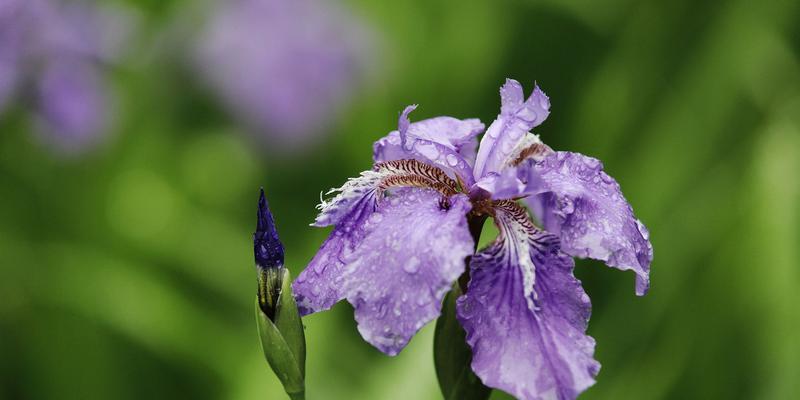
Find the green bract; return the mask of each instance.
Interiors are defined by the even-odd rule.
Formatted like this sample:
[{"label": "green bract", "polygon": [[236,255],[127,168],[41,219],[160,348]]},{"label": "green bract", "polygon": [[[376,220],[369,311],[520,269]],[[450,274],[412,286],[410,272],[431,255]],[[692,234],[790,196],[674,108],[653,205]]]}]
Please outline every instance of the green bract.
[{"label": "green bract", "polygon": [[261,309],[257,297],[255,303],[256,319],[263,352],[268,363],[283,385],[287,394],[294,400],[305,398],[304,378],[305,374],[305,340],[303,327],[292,292],[290,272],[284,268],[281,290],[277,303],[274,320],[269,319]]}]

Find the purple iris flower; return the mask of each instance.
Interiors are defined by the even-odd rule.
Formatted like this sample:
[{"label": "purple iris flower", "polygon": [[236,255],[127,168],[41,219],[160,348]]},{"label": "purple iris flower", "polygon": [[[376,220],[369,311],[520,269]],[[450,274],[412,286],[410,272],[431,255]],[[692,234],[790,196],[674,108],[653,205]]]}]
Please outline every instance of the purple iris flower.
[{"label": "purple iris flower", "polygon": [[269,137],[271,144],[289,148],[302,145],[321,132],[349,96],[365,69],[367,45],[363,38],[369,37],[359,20],[350,15],[335,1],[317,0],[231,0],[218,3],[200,37],[197,61],[200,70],[212,88],[218,92],[228,109],[253,130]]},{"label": "purple iris flower", "polygon": [[[550,100],[537,86],[526,100],[520,83],[509,79],[501,88],[501,111],[476,147],[477,136],[485,130],[480,120],[439,117],[411,123],[407,116],[416,106],[407,107],[399,118],[399,127],[374,144],[374,167],[329,193],[336,195],[322,204],[314,226],[334,225],[333,232],[292,286],[303,315],[324,310],[345,298],[353,305],[360,334],[385,354],[396,355],[419,329],[440,314],[442,298],[462,274],[468,274],[469,282],[457,303],[457,315],[473,351],[472,368],[486,386],[501,389],[522,399],[572,399],[593,384],[600,365],[593,357],[595,341],[586,334],[591,301],[573,274],[573,256],[599,259],[616,268],[636,272],[636,293],[643,296],[648,288],[652,250],[645,227],[634,216],[617,183],[605,173],[599,160],[576,153],[554,151],[530,131],[548,118]],[[474,254],[474,234],[487,217],[491,217],[501,233],[494,243]],[[519,200],[526,202],[544,229],[537,227]]]},{"label": "purple iris flower", "polygon": [[121,44],[131,28],[131,16],[119,9],[94,7],[87,3],[70,3],[54,0],[0,0],[0,113],[15,97],[32,99],[40,133],[59,150],[72,151],[83,149],[97,139],[107,126],[109,112],[107,91],[102,81],[104,64],[112,62],[119,56]]}]

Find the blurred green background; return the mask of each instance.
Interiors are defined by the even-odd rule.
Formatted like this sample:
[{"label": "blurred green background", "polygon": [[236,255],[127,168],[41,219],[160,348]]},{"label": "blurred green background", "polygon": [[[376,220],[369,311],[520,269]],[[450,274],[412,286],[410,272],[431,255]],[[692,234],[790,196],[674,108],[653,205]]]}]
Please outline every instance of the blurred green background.
[{"label": "blurred green background", "polygon": [[[165,47],[164,33],[192,2],[151,0],[127,2],[141,14],[136,58],[111,74],[119,105],[118,120],[102,145],[72,158],[56,154],[37,141],[23,111],[0,115],[0,397],[6,399],[130,399],[153,398],[234,399],[285,399],[260,351],[251,307],[256,288],[251,241],[259,186],[264,186],[287,252],[287,264],[296,277],[325,238],[328,231],[309,227],[321,192],[370,167],[372,142],[396,127],[397,114],[407,104],[420,103],[413,120],[445,114],[491,122],[499,109],[498,89],[506,77],[518,79],[529,91],[536,80],[551,98],[552,116],[536,131],[552,148],[576,151],[602,159],[651,233],[655,253],[650,294],[641,299],[633,295],[633,275],[612,270],[591,261],[578,261],[576,271],[594,302],[589,332],[597,341],[596,357],[603,365],[596,384],[581,399],[800,399],[800,50],[800,4],[796,0],[666,1],[661,2],[568,0],[469,2],[445,0],[402,2],[347,1],[348,10],[371,27],[375,64],[366,80],[312,145],[287,153],[255,141]],[[331,311],[306,318],[308,346],[307,387],[311,399],[440,399],[432,363],[432,325],[426,327],[397,358],[386,357],[361,340],[356,330],[350,306],[342,302]]]}]

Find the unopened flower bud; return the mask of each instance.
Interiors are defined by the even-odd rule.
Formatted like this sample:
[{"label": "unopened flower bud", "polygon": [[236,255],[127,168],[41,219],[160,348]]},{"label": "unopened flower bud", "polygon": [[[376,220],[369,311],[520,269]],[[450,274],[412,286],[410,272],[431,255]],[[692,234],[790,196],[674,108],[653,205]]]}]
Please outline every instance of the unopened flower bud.
[{"label": "unopened flower bud", "polygon": [[258,330],[264,355],[270,366],[283,385],[286,392],[292,400],[304,399],[305,393],[304,379],[305,365],[305,341],[302,323],[292,292],[290,271],[284,267],[284,248],[278,237],[277,231],[262,188],[259,201],[257,229],[253,236],[255,261],[258,274],[258,287],[255,310]]},{"label": "unopened flower bud", "polygon": [[259,306],[270,320],[274,320],[275,310],[281,291],[284,266],[284,248],[278,236],[273,217],[270,211],[262,187],[258,204],[257,221],[257,228],[253,236],[255,262],[258,274],[258,298]]}]

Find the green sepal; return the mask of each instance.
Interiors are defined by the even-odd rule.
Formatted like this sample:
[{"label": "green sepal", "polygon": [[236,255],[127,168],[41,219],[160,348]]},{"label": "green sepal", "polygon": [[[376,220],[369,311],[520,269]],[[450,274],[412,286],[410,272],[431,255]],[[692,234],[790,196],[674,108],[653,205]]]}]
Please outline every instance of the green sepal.
[{"label": "green sepal", "polygon": [[287,394],[294,400],[304,399],[305,349],[305,343],[304,330],[291,289],[291,279],[289,271],[285,268],[281,290],[276,309],[274,321],[269,319],[259,306],[258,298],[256,296],[255,305],[256,319],[263,352],[268,363],[283,385]]},{"label": "green sepal", "polygon": [[436,323],[434,341],[434,361],[439,385],[445,400],[486,400],[491,395],[492,389],[485,386],[471,369],[471,350],[466,342],[466,334],[456,317],[456,300],[462,293],[459,285],[455,284],[453,289],[445,296],[441,314]]}]

